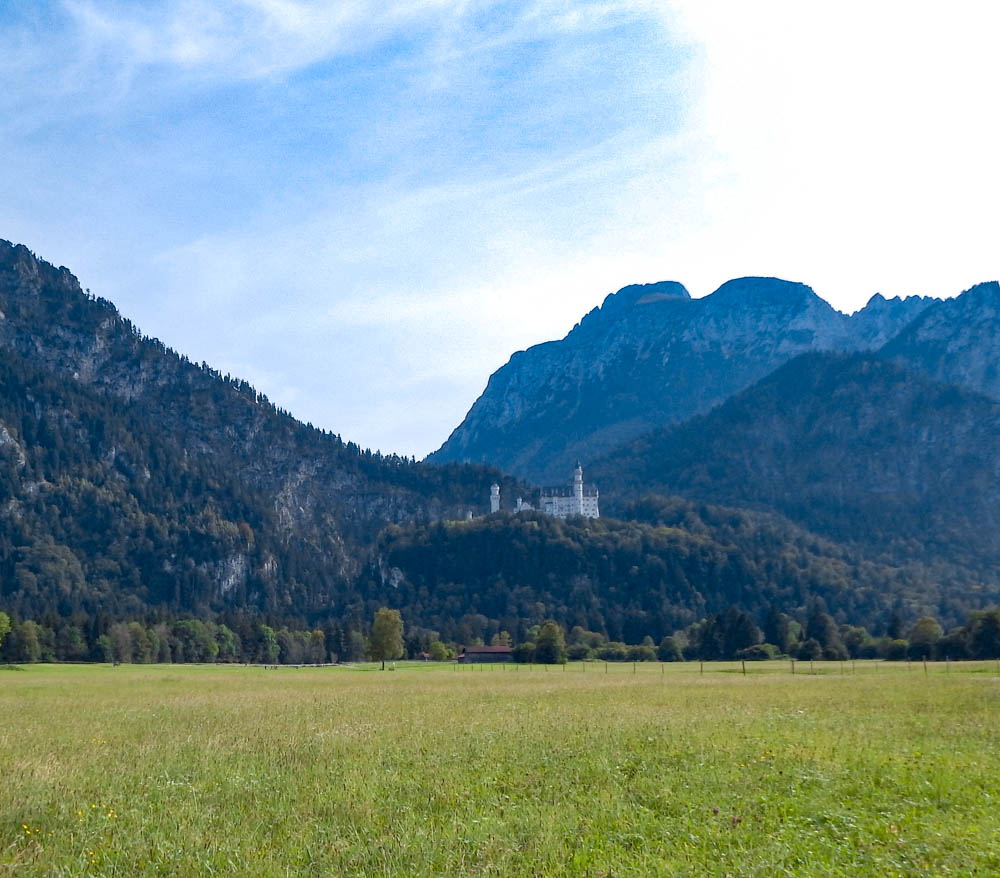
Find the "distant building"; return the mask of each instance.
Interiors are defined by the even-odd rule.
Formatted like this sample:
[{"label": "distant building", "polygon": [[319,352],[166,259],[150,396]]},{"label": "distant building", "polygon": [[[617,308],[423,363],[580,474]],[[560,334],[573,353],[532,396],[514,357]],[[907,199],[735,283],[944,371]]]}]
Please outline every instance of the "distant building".
[{"label": "distant building", "polygon": [[544,487],[539,491],[539,510],[554,517],[561,518],[577,515],[592,518],[599,518],[598,498],[599,494],[597,488],[584,487],[582,467],[578,462],[573,472],[573,481],[569,486]]},{"label": "distant building", "polygon": [[[578,515],[590,518],[599,518],[599,492],[597,488],[584,486],[582,467],[578,462],[573,472],[572,482],[568,485],[540,488],[537,506],[531,504],[518,497],[515,508],[516,512],[535,509],[551,516],[564,519],[570,516]],[[490,510],[493,513],[500,511],[500,486],[494,483],[491,487]]]},{"label": "distant building", "polygon": [[456,658],[459,663],[495,663],[512,661],[513,653],[511,646],[466,646],[461,654]]}]

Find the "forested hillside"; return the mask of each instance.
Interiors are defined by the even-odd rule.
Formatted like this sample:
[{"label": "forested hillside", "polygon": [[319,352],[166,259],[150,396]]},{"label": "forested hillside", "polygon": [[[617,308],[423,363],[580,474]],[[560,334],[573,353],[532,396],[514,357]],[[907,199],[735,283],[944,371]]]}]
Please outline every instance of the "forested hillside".
[{"label": "forested hillside", "polygon": [[356,594],[364,613],[385,602],[400,608],[409,621],[460,642],[506,630],[520,640],[528,627],[544,618],[605,633],[612,640],[639,643],[646,635],[656,640],[704,616],[735,605],[761,619],[772,604],[790,613],[804,614],[811,597],[822,597],[840,621],[878,629],[895,610],[909,619],[929,612],[951,622],[965,618],[970,589],[945,587],[936,570],[917,563],[901,566],[879,564],[776,516],[695,503],[677,498],[649,498],[621,510],[630,520],[555,519],[536,513],[492,516],[472,521],[388,529],[379,543],[377,560]]},{"label": "forested hillside", "polygon": [[857,547],[868,556],[891,564],[918,562],[965,570],[970,581],[981,580],[983,590],[997,595],[996,563],[1000,558],[1000,457],[994,438],[1000,430],[1000,403],[958,387],[941,384],[874,356],[813,354],[802,356],[704,416],[642,438],[590,466],[589,475],[601,485],[609,512],[647,492],[676,493],[706,501],[776,510],[806,528]]},{"label": "forested hillside", "polygon": [[485,507],[492,481],[503,480],[506,493],[516,493],[518,484],[485,467],[427,465],[368,451],[296,421],[242,382],[187,361],[153,339],[141,337],[110,303],[86,295],[69,272],[36,259],[26,248],[0,243],[0,605],[19,614],[89,614],[204,613],[241,606],[279,618],[329,612],[336,594],[356,576],[381,528],[389,522],[430,521]]}]

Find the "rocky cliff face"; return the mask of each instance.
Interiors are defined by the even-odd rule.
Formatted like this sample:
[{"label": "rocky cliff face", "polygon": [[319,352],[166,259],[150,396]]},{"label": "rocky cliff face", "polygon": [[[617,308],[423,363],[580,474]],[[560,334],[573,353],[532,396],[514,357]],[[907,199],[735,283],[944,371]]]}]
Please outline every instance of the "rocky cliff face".
[{"label": "rocky cliff face", "polygon": [[[482,468],[456,467],[442,468],[364,452],[336,436],[305,426],[274,406],[247,384],[186,360],[153,339],[142,337],[111,303],[85,295],[71,273],[36,258],[27,248],[0,241],[0,350],[41,380],[50,375],[72,387],[124,408],[136,422],[131,435],[164,435],[176,439],[184,457],[192,458],[232,495],[248,494],[265,498],[274,513],[263,526],[276,530],[272,537],[299,545],[294,555],[310,556],[309,563],[329,581],[353,577],[364,561],[366,548],[386,524],[462,517],[466,509],[484,507],[493,480],[502,480],[499,472]],[[20,435],[45,414],[40,408],[23,424],[0,424],[0,442],[22,456],[34,454]],[[218,569],[219,588],[224,591],[248,576],[247,559],[236,558]],[[134,466],[154,470],[158,462],[139,457]],[[97,437],[94,446],[102,455],[113,452]],[[284,569],[274,574],[278,579],[295,575]]]},{"label": "rocky cliff face", "polygon": [[744,278],[728,282],[707,298],[693,300],[682,285],[670,282],[623,288],[586,316],[562,341],[545,343],[519,353],[495,373],[461,425],[429,459],[488,462],[533,481],[563,480],[576,459],[589,460],[650,430],[700,414],[756,382],[788,360],[806,351],[855,351],[876,348],[928,306],[930,300],[873,298],[867,307],[851,317],[837,312],[807,286],[771,278]]},{"label": "rocky cliff face", "polygon": [[933,377],[940,381],[970,388],[1000,400],[1000,284],[994,281],[977,285],[956,298],[937,302],[888,342],[881,351],[882,356]]}]

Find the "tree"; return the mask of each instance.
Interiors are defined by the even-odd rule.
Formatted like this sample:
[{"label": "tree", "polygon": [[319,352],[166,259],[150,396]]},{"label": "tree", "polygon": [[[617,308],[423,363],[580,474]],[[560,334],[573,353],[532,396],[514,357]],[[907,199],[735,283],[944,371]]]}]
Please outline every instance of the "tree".
[{"label": "tree", "polygon": [[513,660],[518,663],[534,663],[535,655],[536,644],[529,642],[523,642],[514,647],[512,654]]},{"label": "tree", "polygon": [[931,657],[933,651],[936,644],[940,639],[943,633],[941,627],[933,617],[926,616],[919,618],[910,631],[908,636],[909,644],[908,654],[911,659],[919,660]]},{"label": "tree", "polygon": [[358,630],[350,630],[345,641],[345,653],[341,656],[341,660],[353,662],[361,661],[365,658],[366,645],[364,636]]},{"label": "tree", "polygon": [[11,630],[11,624],[9,616],[0,610],[0,644],[2,644],[4,636]]},{"label": "tree", "polygon": [[723,615],[722,619],[723,633],[723,657],[728,660],[734,659],[739,651],[755,645],[760,642],[761,638],[760,630],[748,615],[734,607],[729,607]]},{"label": "tree", "polygon": [[842,634],[842,640],[851,658],[857,658],[862,657],[862,650],[871,639],[867,631],[864,627],[856,626],[849,626]]},{"label": "tree", "polygon": [[383,607],[376,612],[369,642],[369,651],[372,659],[381,661],[383,671],[387,660],[393,660],[402,656],[404,652],[403,629],[403,624],[399,611]]},{"label": "tree", "polygon": [[968,624],[971,630],[970,641],[970,650],[972,657],[981,659],[994,658],[1000,658],[1000,610],[994,609],[989,611],[973,613]]},{"label": "tree", "polygon": [[261,624],[258,629],[259,639],[259,650],[258,655],[261,662],[265,664],[273,664],[277,662],[279,651],[279,647],[275,632],[269,625]]},{"label": "tree", "polygon": [[98,637],[97,644],[103,660],[104,661],[109,663],[113,661],[114,649],[111,639],[107,634],[103,634]]},{"label": "tree", "polygon": [[553,620],[547,620],[541,625],[535,645],[535,662],[543,664],[563,664],[566,660],[566,646],[563,630],[559,624]]},{"label": "tree", "polygon": [[36,662],[42,659],[41,628],[36,622],[27,619],[15,629],[12,639],[17,638],[20,655],[20,660],[28,662]]},{"label": "tree", "polygon": [[802,643],[799,647],[797,657],[799,660],[808,661],[822,659],[823,655],[823,648],[817,639],[813,638],[809,638]]},{"label": "tree", "polygon": [[773,603],[770,607],[764,623],[763,634],[765,641],[778,647],[779,651],[783,653],[787,652],[792,640],[790,625],[790,618],[785,614],[779,611]]},{"label": "tree", "polygon": [[839,630],[833,618],[826,611],[818,600],[814,604],[806,623],[805,635],[807,640],[816,640],[820,645],[824,658],[828,660],[841,660],[847,658],[847,651],[841,639]]},{"label": "tree", "polygon": [[681,647],[675,636],[665,636],[661,642],[658,649],[658,659],[662,662],[684,661]]},{"label": "tree", "polygon": [[441,640],[434,640],[429,644],[428,653],[430,660],[435,661],[446,661],[450,656],[448,647]]}]

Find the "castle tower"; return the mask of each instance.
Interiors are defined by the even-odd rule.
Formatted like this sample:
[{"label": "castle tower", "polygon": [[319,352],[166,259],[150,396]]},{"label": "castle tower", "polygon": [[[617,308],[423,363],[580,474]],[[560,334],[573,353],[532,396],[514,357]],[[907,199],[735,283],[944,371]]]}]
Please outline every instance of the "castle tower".
[{"label": "castle tower", "polygon": [[583,488],[583,478],[582,467],[578,460],[574,470],[573,479],[573,497],[576,508],[574,513],[579,514],[583,514],[583,499],[584,495]]},{"label": "castle tower", "polygon": [[500,486],[495,483],[491,485],[490,502],[490,513],[497,513],[500,509]]}]

